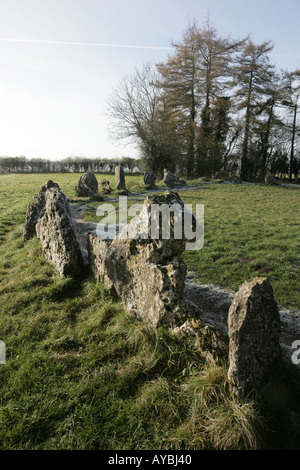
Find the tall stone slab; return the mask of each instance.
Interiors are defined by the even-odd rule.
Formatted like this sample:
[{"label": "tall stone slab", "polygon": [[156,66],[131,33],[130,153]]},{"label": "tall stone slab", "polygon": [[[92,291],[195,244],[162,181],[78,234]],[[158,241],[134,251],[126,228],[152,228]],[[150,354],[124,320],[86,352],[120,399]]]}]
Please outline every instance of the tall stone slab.
[{"label": "tall stone slab", "polygon": [[244,282],[235,296],[229,309],[228,318],[229,350],[229,360],[230,364],[228,374],[228,378],[234,394],[240,397],[245,397],[254,390],[258,391],[271,366],[280,354],[280,317],[278,307],[273,294],[273,290],[268,279],[257,277]]},{"label": "tall stone slab", "polygon": [[28,205],[26,213],[24,226],[23,229],[23,237],[24,241],[28,240],[33,237],[36,233],[36,225],[39,217],[45,205],[45,194],[47,190],[53,187],[59,188],[58,184],[53,182],[52,180],[48,180],[45,185],[42,186],[37,194],[35,194],[33,200],[33,204]]},{"label": "tall stone slab", "polygon": [[116,189],[119,191],[126,191],[125,177],[124,170],[122,166],[119,165],[115,167],[115,173]]},{"label": "tall stone slab", "polygon": [[44,256],[57,270],[60,276],[70,276],[76,278],[81,278],[84,272],[84,265],[82,255],[75,231],[68,201],[64,193],[55,185],[45,191],[45,205],[36,224],[36,233],[42,245]]}]

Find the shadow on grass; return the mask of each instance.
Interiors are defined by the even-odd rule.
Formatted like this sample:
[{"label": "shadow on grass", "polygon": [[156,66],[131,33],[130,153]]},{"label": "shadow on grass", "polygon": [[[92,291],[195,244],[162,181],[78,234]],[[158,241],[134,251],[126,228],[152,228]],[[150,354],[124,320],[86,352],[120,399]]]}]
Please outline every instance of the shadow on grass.
[{"label": "shadow on grass", "polygon": [[53,301],[62,302],[68,299],[72,299],[79,296],[82,287],[82,283],[80,280],[76,280],[69,277],[63,279],[59,278],[47,288],[44,291],[44,296],[48,299]]}]

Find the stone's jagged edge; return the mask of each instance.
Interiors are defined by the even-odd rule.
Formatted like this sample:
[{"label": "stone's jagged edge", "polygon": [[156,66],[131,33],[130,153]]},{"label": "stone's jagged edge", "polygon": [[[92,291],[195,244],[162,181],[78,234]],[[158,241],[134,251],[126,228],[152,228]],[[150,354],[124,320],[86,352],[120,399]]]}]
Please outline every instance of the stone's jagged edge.
[{"label": "stone's jagged edge", "polygon": [[228,312],[229,354],[229,365],[228,376],[229,382],[235,395],[244,398],[254,390],[259,390],[268,372],[273,364],[281,356],[280,337],[280,332],[281,326],[279,310],[273,294],[273,290],[268,279],[257,277],[244,282],[235,296]]},{"label": "stone's jagged edge", "polygon": [[94,173],[90,171],[89,171],[80,176],[80,177],[78,181],[75,186],[75,191],[78,197],[91,197],[100,201],[104,199],[103,198],[98,192],[98,182],[96,177]]},{"label": "stone's jagged edge", "polygon": [[[146,198],[141,213],[132,219],[113,240],[100,240],[95,233],[88,233],[88,250],[91,270],[97,279],[103,281],[105,288],[114,290],[121,297],[126,311],[133,316],[156,327],[161,324],[174,327],[188,318],[199,316],[200,312],[197,306],[183,296],[186,272],[186,266],[181,256],[185,248],[185,240],[172,238],[174,226],[174,221],[170,215],[170,239],[154,239],[150,238],[151,216],[151,204],[161,205],[166,204],[171,207],[175,204],[184,212],[184,204],[177,193],[167,192],[162,196],[150,196]],[[136,238],[137,233],[148,236],[145,238]]]},{"label": "stone's jagged edge", "polygon": [[58,184],[53,182],[52,180],[48,180],[45,185],[42,186],[37,194],[33,198],[33,204],[29,205],[27,208],[23,230],[23,237],[24,241],[28,240],[33,237],[36,233],[36,225],[41,213],[44,208],[45,204],[45,194],[47,190],[53,187],[59,188]]},{"label": "stone's jagged edge", "polygon": [[56,269],[60,276],[70,276],[76,279],[81,279],[84,273],[84,264],[80,248],[75,231],[68,201],[64,193],[59,187],[59,185],[50,180],[40,189],[38,194],[34,198],[34,205],[27,211],[24,229],[24,240],[29,239],[26,237],[36,234],[41,243],[44,256]]}]

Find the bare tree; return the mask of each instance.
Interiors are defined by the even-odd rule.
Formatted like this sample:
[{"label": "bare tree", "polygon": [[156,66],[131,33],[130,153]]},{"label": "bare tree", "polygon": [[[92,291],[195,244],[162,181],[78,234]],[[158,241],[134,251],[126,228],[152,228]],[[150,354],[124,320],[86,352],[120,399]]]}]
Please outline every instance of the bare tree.
[{"label": "bare tree", "polygon": [[112,136],[116,139],[129,139],[135,143],[141,152],[147,169],[158,172],[165,166],[172,162],[172,156],[166,143],[169,133],[169,116],[158,86],[158,75],[156,71],[150,64],[145,64],[141,70],[136,70],[133,75],[124,77],[113,91],[108,103],[107,115],[112,119]]}]

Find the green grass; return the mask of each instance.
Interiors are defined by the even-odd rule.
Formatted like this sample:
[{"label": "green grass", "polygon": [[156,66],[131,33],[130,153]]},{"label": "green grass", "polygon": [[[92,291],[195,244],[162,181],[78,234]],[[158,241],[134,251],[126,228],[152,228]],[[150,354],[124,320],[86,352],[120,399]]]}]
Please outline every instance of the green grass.
[{"label": "green grass", "polygon": [[194,272],[196,279],[201,282],[210,283],[237,290],[242,282],[254,276],[267,276],[272,284],[277,302],[286,307],[300,309],[300,239],[299,235],[300,223],[300,190],[262,185],[210,185],[196,190],[180,193],[186,203],[204,203],[204,247],[198,251],[185,251],[184,258],[189,269]]},{"label": "green grass", "polygon": [[[90,204],[94,209],[84,217],[95,216],[96,201],[77,199],[73,191],[79,175],[57,174],[53,175],[0,175],[0,339],[6,343],[7,363],[0,366],[0,449],[111,449],[115,450],[146,449],[245,449],[300,448],[300,424],[289,418],[289,409],[299,412],[300,383],[298,370],[291,364],[279,364],[262,395],[238,402],[232,395],[227,382],[227,357],[218,362],[208,361],[195,338],[183,338],[162,327],[155,331],[127,316],[120,301],[104,291],[102,286],[88,276],[81,282],[58,278],[54,270],[44,259],[39,241],[35,238],[23,244],[22,233],[26,207],[40,187],[50,178],[59,184],[71,201]],[[266,275],[255,267],[267,267],[278,303],[299,308],[299,191],[261,186],[205,185],[196,190],[179,192],[185,202],[205,204],[205,240],[203,249],[198,252],[186,252],[184,256],[188,266],[199,280],[233,288],[252,275]],[[126,178],[132,194],[138,194],[142,187],[140,175]]]}]

